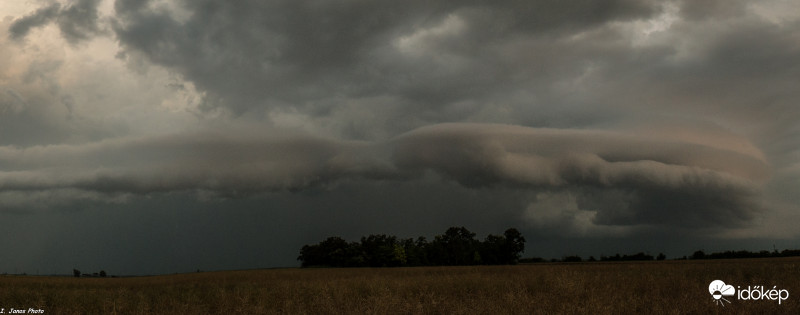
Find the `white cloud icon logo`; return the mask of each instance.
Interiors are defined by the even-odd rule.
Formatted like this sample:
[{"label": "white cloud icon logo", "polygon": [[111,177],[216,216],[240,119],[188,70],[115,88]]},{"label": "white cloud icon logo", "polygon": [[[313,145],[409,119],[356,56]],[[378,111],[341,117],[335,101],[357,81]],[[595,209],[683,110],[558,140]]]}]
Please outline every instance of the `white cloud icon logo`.
[{"label": "white cloud icon logo", "polygon": [[730,301],[724,298],[724,296],[733,296],[736,291],[734,287],[730,285],[726,285],[723,281],[719,280],[713,280],[709,285],[709,292],[712,296],[714,298],[714,302],[724,306],[724,301],[731,303]]}]

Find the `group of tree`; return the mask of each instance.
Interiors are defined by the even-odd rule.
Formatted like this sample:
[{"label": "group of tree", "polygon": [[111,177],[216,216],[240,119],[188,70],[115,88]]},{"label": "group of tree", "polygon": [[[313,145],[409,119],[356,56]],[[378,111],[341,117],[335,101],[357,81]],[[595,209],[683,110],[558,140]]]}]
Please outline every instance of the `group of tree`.
[{"label": "group of tree", "polygon": [[800,250],[794,249],[795,250],[786,249],[780,252],[776,249],[772,251],[763,250],[756,252],[752,252],[743,250],[737,251],[727,251],[708,254],[701,250],[694,252],[691,257],[684,256],[684,259],[720,259],[743,258],[759,258],[782,257],[791,257],[800,256]]},{"label": "group of tree", "polygon": [[[696,251],[690,256],[684,256],[680,258],[674,258],[677,260],[700,259],[722,259],[745,258],[759,258],[782,257],[787,257],[800,256],[800,250],[791,250],[787,249],[779,252],[777,250],[771,251],[764,250],[756,252],[742,250],[738,251],[727,251],[708,254],[701,250]],[[536,257],[532,258],[524,258],[519,260],[520,263],[560,262],[584,262],[607,261],[638,261],[665,260],[666,256],[661,252],[655,257],[651,255],[640,252],[640,253],[629,255],[600,256],[600,259],[596,259],[593,255],[586,259],[576,255],[565,256],[560,259],[552,259],[548,260]]]},{"label": "group of tree", "polygon": [[73,276],[76,277],[82,277],[80,276],[87,277],[106,277],[107,275],[105,271],[103,270],[102,269],[99,273],[87,274],[89,273],[84,273],[82,274],[80,270],[74,269],[73,270]]},{"label": "group of tree", "polygon": [[430,242],[424,237],[403,239],[383,234],[361,237],[360,242],[349,242],[339,237],[330,237],[317,244],[302,246],[298,259],[303,267],[319,266],[336,267],[387,267],[410,266],[479,265],[517,264],[524,249],[525,239],[517,229],[509,228],[501,235],[489,235],[482,241],[475,238],[476,234],[463,227],[451,227],[442,235],[438,235]]},{"label": "group of tree", "polygon": [[625,255],[616,254],[612,256],[602,256],[598,259],[591,255],[588,259],[584,259],[581,257],[576,255],[566,256],[561,259],[556,259],[546,260],[542,258],[528,258],[520,259],[521,263],[553,262],[577,262],[614,261],[637,261],[660,260],[665,260],[666,256],[662,253],[660,253],[655,257],[651,255],[640,252],[638,253],[629,255],[625,254]]}]

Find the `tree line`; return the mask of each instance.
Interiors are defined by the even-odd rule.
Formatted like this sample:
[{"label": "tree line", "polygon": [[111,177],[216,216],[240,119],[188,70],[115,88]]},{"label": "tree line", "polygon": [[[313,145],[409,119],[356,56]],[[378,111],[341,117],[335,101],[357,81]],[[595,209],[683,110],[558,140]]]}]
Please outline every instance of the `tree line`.
[{"label": "tree line", "polygon": [[380,234],[361,237],[360,242],[349,242],[339,237],[329,237],[317,244],[303,246],[298,257],[302,267],[384,267],[417,266],[485,265],[516,264],[519,260],[524,249],[525,239],[517,229],[509,228],[501,235],[489,235],[482,241],[475,238],[476,234],[463,227],[451,227],[444,234],[435,236],[430,242],[424,237],[400,239],[395,236]]},{"label": "tree line", "polygon": [[[708,254],[701,250],[695,251],[692,255],[675,258],[675,260],[722,259],[749,258],[793,257],[800,256],[800,250],[794,249],[795,250],[786,249],[779,252],[775,250],[771,252],[766,250],[762,250],[757,252],[745,251],[747,250],[716,252]],[[636,254],[628,255],[601,256],[597,260],[593,255],[586,259],[576,255],[565,256],[560,259],[553,259],[547,260],[539,257],[525,258],[519,260],[520,263],[560,262],[584,262],[607,261],[637,261],[660,260],[665,260],[666,256],[661,252],[656,257],[641,252]]]},{"label": "tree line", "polygon": [[[793,257],[800,256],[800,250],[794,249],[793,250],[785,249],[779,252],[776,249],[771,252],[766,250],[762,250],[758,252],[752,252],[743,250],[737,251],[730,251],[718,252],[707,254],[701,250],[694,252],[690,259],[719,259],[742,258],[759,258],[782,257]],[[682,259],[688,259],[685,255]]]},{"label": "tree line", "polygon": [[103,270],[102,270],[98,273],[96,272],[92,274],[85,273],[81,273],[81,271],[76,269],[73,269],[73,276],[76,277],[106,277],[107,275],[107,273]]}]

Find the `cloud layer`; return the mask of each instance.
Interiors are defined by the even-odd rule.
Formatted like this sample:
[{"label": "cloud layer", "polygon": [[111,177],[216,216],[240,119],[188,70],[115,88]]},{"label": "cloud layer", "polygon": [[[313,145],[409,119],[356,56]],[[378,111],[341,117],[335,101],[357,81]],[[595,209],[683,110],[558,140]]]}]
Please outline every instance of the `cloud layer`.
[{"label": "cloud layer", "polygon": [[507,187],[535,191],[572,191],[581,196],[582,208],[598,212],[594,223],[608,225],[664,224],[708,226],[745,224],[759,209],[757,198],[770,173],[767,164],[752,146],[725,147],[718,144],[740,140],[731,135],[705,144],[660,136],[638,136],[620,132],[589,130],[542,129],[505,125],[475,124],[445,124],[420,128],[385,142],[347,142],[298,134],[283,134],[275,130],[254,129],[113,140],[74,146],[64,145],[22,148],[4,147],[0,151],[0,189],[4,191],[41,191],[70,189],[109,194],[143,194],[194,191],[230,196],[254,194],[272,191],[296,191],[310,186],[332,184],[344,180],[407,180],[431,171],[469,187]]},{"label": "cloud layer", "polygon": [[[0,216],[12,221],[20,215],[53,215],[107,208],[110,223],[145,207],[179,215],[171,219],[177,227],[199,207],[208,217],[216,206],[262,218],[266,229],[292,233],[288,225],[308,224],[296,239],[317,240],[321,233],[381,226],[419,235],[439,231],[452,224],[516,225],[546,248],[613,238],[616,244],[669,244],[675,230],[682,233],[676,247],[693,247],[702,239],[797,239],[797,184],[800,180],[800,136],[796,61],[800,56],[800,6],[786,1],[552,1],[487,3],[478,1],[336,1],[48,0],[7,12],[28,12],[0,20]],[[291,253],[295,246],[276,242],[272,245]]]},{"label": "cloud layer", "polygon": [[37,10],[31,14],[16,20],[9,29],[11,37],[15,39],[20,39],[25,37],[32,29],[43,26],[49,23],[53,22],[57,24],[65,40],[72,44],[76,44],[80,41],[89,39],[95,35],[101,32],[98,22],[99,17],[98,10],[98,6],[101,0],[80,0],[62,8],[62,4],[55,2]]}]

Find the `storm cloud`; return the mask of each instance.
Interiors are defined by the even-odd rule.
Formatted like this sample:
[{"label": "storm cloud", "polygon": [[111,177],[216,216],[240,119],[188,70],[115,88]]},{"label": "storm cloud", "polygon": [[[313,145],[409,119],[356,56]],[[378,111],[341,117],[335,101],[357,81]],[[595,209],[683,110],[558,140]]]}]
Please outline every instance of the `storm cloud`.
[{"label": "storm cloud", "polygon": [[38,10],[31,14],[17,20],[9,27],[10,35],[16,39],[23,38],[34,28],[41,27],[51,22],[57,24],[65,40],[72,44],[88,39],[101,32],[98,23],[99,16],[97,9],[100,0],[78,0],[62,8],[61,4],[57,2],[51,4]]},{"label": "storm cloud", "polygon": [[[596,223],[610,225],[665,224],[708,226],[746,223],[759,208],[757,200],[763,184],[769,177],[769,168],[758,150],[732,135],[694,141],[676,139],[667,135],[633,135],[614,131],[543,129],[504,125],[474,124],[444,124],[420,128],[385,142],[348,142],[303,135],[282,134],[278,131],[253,129],[226,133],[213,132],[146,138],[122,139],[78,146],[60,145],[19,149],[4,147],[0,154],[2,191],[41,191],[71,189],[108,194],[146,194],[191,191],[229,196],[246,195],[275,191],[297,191],[313,186],[323,186],[345,180],[399,181],[417,178],[429,170],[471,188],[502,186],[534,191],[573,191],[581,196],[590,210],[597,211]],[[597,199],[607,189],[613,194]]]},{"label": "storm cloud", "polygon": [[[54,216],[84,220],[91,213],[117,225],[150,223],[136,211],[174,223],[175,234],[164,232],[172,227],[155,224],[149,239],[161,237],[174,244],[190,239],[207,220],[247,225],[249,233],[207,241],[216,250],[271,229],[294,242],[271,240],[269,246],[289,259],[269,260],[272,265],[289,265],[299,242],[350,232],[429,235],[452,225],[474,224],[477,232],[516,225],[545,255],[596,254],[600,250],[667,251],[669,255],[686,255],[701,241],[711,250],[746,238],[754,246],[795,241],[800,157],[799,67],[800,7],[787,1],[505,1],[497,4],[478,1],[301,1],[78,0],[42,1],[0,21],[0,215],[9,220],[34,216],[51,223]],[[214,268],[251,266],[255,263],[231,260]],[[117,239],[139,249],[137,238]],[[248,226],[248,215],[260,220]]]}]

